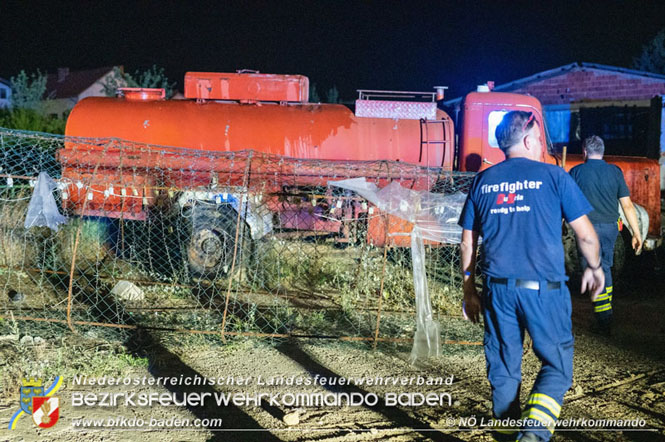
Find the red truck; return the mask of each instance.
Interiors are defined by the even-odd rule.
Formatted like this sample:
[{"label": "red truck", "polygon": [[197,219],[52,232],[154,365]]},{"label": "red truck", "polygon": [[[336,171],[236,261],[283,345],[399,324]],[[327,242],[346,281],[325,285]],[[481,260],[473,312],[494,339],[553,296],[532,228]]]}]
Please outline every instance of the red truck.
[{"label": "red truck", "polygon": [[[64,178],[71,182],[62,205],[80,215],[137,220],[147,220],[160,200],[152,190],[168,192],[181,211],[191,211],[192,227],[185,248],[191,270],[198,274],[219,274],[228,269],[235,240],[235,218],[241,219],[249,241],[258,239],[276,228],[327,232],[346,242],[357,224],[365,223],[366,241],[379,246],[387,240],[399,246],[408,246],[408,237],[386,235],[385,224],[380,217],[366,216],[373,210],[358,200],[341,205],[327,185],[330,180],[364,176],[380,185],[398,179],[404,186],[417,190],[432,190],[441,176],[452,171],[476,172],[505,159],[494,138],[494,130],[504,114],[511,110],[533,111],[543,131],[543,139],[548,139],[540,102],[534,97],[508,93],[474,92],[467,95],[463,103],[456,138],[454,121],[437,104],[443,97],[443,87],[431,92],[360,91],[353,111],[340,104],[308,103],[309,80],[301,75],[189,72],[185,78],[185,100],[165,100],[162,89],[125,89],[115,98],[85,98],[74,107],[67,122],[65,147],[58,154]],[[623,168],[634,202],[644,207],[649,214],[646,249],[655,247],[660,242],[660,210],[659,167],[656,160],[616,157],[607,159]],[[260,182],[260,206],[242,198],[249,173],[254,183]],[[407,231],[413,226],[395,220],[388,224],[390,232]],[[550,150],[541,159],[546,162],[560,165],[564,158]],[[566,168],[582,160],[568,156]],[[318,191],[321,197],[311,198]]]}]

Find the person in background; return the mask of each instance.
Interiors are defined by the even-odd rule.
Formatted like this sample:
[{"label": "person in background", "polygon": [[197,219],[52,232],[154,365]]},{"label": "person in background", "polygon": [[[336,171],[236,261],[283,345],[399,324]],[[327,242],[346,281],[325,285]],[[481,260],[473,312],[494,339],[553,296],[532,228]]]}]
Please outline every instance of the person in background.
[{"label": "person in background", "polygon": [[[598,239],[586,214],[593,209],[572,178],[561,168],[537,161],[542,157],[543,145],[539,124],[532,112],[513,111],[506,114],[496,130],[496,140],[508,159],[478,174],[474,179],[459,221],[463,229],[461,248],[465,315],[476,323],[482,310],[485,330],[484,345],[488,378],[491,385],[493,417],[501,422],[505,419],[523,419],[521,429],[499,424],[491,433],[497,441],[548,441],[551,437],[561,410],[564,395],[572,384],[573,368],[573,343],[570,295],[566,285],[561,225],[561,219],[565,218],[574,230],[588,265],[582,277],[582,291],[589,290],[593,296],[604,289],[604,275],[600,261]],[[521,367],[525,329],[532,338],[534,351],[542,364],[523,413],[520,406]],[[481,266],[485,277],[482,302],[477,292],[474,279],[475,260],[479,234],[483,240],[484,259]]]},{"label": "person in background", "polygon": [[[603,158],[605,148],[603,140],[594,134],[583,141],[584,163],[573,167],[569,172],[593,207],[593,211],[588,216],[598,236],[600,244],[602,266],[605,276],[605,287],[594,303],[594,311],[596,319],[596,324],[592,329],[606,335],[611,335],[612,316],[612,298],[613,288],[611,268],[613,264],[614,245],[618,235],[618,224],[619,218],[618,205],[621,205],[633,233],[632,240],[632,246],[636,253],[640,252],[643,243],[635,209],[621,169],[617,166],[606,163]],[[586,263],[583,255],[581,258],[583,269]]]}]

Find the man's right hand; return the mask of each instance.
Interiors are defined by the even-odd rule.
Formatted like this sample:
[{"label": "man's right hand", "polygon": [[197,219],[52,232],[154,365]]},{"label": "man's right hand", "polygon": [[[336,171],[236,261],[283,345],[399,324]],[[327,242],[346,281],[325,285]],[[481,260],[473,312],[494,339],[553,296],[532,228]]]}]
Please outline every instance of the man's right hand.
[{"label": "man's right hand", "polygon": [[642,250],[643,242],[641,238],[640,239],[639,234],[637,235],[633,235],[632,240],[632,247],[635,252],[635,255],[640,255]]},{"label": "man's right hand", "polygon": [[580,292],[582,293],[589,291],[590,293],[591,301],[595,301],[600,294],[604,291],[605,281],[605,277],[604,272],[601,265],[597,269],[593,270],[587,266],[582,276],[582,280]]},{"label": "man's right hand", "polygon": [[477,290],[473,281],[470,283],[464,284],[464,311],[467,317],[470,321],[474,323],[478,323],[480,319],[480,314],[482,307],[480,296],[478,295]]},{"label": "man's right hand", "polygon": [[583,272],[580,291],[582,294],[589,290],[592,301],[599,295],[604,290],[605,276],[601,265],[600,254],[600,246],[598,238],[594,228],[586,215],[582,215],[576,219],[569,222],[575,233],[579,249],[588,263],[598,263],[594,271],[588,267]]},{"label": "man's right hand", "polygon": [[642,252],[643,239],[640,234],[640,228],[635,207],[629,196],[618,199],[630,227],[630,230],[633,235],[632,240],[632,247],[636,255],[638,255]]}]

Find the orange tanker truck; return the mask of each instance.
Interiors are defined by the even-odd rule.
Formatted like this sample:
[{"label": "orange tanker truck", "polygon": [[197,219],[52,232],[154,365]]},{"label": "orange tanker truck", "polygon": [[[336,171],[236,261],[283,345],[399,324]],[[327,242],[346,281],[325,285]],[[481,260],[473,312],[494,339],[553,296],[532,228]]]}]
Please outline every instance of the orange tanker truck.
[{"label": "orange tanker truck", "polygon": [[[380,219],[366,216],[368,205],[356,202],[331,215],[330,188],[315,202],[287,197],[321,188],[334,179],[365,176],[381,185],[398,178],[402,185],[417,190],[430,190],[447,171],[476,172],[505,159],[494,138],[494,130],[507,110],[525,110],[534,112],[544,139],[548,139],[540,102],[534,97],[508,93],[474,92],[466,95],[455,135],[455,125],[449,115],[438,107],[444,87],[431,92],[360,91],[353,111],[342,104],[308,103],[309,80],[305,76],[263,74],[252,72],[224,73],[188,72],[185,78],[184,100],[166,100],[162,89],[122,89],[116,98],[86,98],[75,105],[67,121],[65,146],[58,154],[63,178],[71,182],[63,206],[79,215],[136,220],[148,220],[158,200],[150,189],[182,189],[175,198],[181,210],[193,211],[191,232],[186,247],[191,270],[199,274],[218,274],[228,267],[235,235],[235,218],[241,218],[249,240],[259,238],[275,227],[328,232],[348,240],[346,221],[369,223],[365,240],[379,246],[388,240],[398,245],[408,245],[404,237],[386,235]],[[623,167],[634,201],[645,208],[649,216],[647,247],[655,247],[660,237],[659,167],[656,160],[615,157],[606,159]],[[238,203],[249,173],[254,181],[260,181],[267,199],[261,205],[273,213],[258,213],[254,206]],[[541,160],[557,164],[563,160],[548,148]],[[95,143],[101,139],[127,140],[132,142]],[[567,158],[566,169],[581,159]],[[255,164],[249,165],[250,152],[254,152]]]}]

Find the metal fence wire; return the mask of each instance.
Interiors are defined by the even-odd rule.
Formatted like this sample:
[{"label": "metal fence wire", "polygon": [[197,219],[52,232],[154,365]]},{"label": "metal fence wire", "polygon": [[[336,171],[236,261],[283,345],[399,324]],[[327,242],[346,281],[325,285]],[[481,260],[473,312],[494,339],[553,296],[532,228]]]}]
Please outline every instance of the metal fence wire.
[{"label": "metal fence wire", "polygon": [[[60,136],[0,129],[0,317],[48,327],[54,334],[113,328],[144,328],[231,336],[316,337],[377,341],[410,340],[415,330],[414,289],[408,233],[413,226],[380,210],[353,192],[329,186],[330,181],[363,177],[381,187],[395,180],[406,188],[448,193],[468,190],[472,175],[423,168],[397,162],[350,162],[294,159],[250,151],[214,152],[140,144],[114,139],[74,139]],[[460,316],[459,246],[426,243],[426,266],[433,309],[442,326],[444,342],[460,342],[479,337]],[[58,186],[53,192],[58,209],[68,220],[55,231],[46,227],[24,227],[26,214],[39,172],[47,172]]]}]

